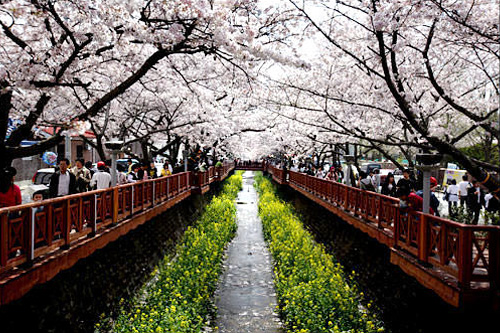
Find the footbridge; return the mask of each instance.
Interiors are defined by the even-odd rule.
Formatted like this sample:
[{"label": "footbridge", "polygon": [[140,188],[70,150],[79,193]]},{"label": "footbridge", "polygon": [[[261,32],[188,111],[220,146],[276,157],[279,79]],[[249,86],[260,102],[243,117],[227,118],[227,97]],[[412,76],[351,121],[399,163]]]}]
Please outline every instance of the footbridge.
[{"label": "footbridge", "polygon": [[399,208],[399,199],[300,173],[282,169],[265,163],[248,161],[238,163],[235,168],[245,170],[261,170],[271,175],[274,181],[280,185],[287,186],[322,206],[345,221],[387,247],[390,251],[391,263],[398,266],[407,274],[413,277],[423,286],[432,290],[446,302],[456,307],[467,306],[487,302],[498,308],[500,297],[500,226],[481,226],[464,224],[420,212],[407,213]]},{"label": "footbridge", "polygon": [[212,183],[223,181],[234,168],[234,163],[226,163],[220,167],[211,167],[205,172],[184,172],[165,177],[128,184],[102,190],[98,190],[17,206],[0,209],[0,305],[6,304],[21,297],[36,285],[49,281],[61,271],[72,267],[79,260],[88,256],[160,214],[179,202],[186,199],[194,193],[207,193]]}]

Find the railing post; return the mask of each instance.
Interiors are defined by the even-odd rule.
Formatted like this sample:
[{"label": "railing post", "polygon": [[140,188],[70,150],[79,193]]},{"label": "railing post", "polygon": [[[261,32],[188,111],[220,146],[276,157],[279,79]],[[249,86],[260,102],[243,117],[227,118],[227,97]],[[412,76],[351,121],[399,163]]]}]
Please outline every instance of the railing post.
[{"label": "railing post", "polygon": [[448,250],[447,242],[448,236],[447,225],[441,222],[440,227],[440,234],[439,245],[440,243],[439,250],[440,264],[445,265],[447,260],[447,248]]},{"label": "railing post", "polygon": [[177,174],[177,192],[179,195],[180,191],[181,184],[180,179],[180,174]]},{"label": "railing post", "polygon": [[429,245],[428,247],[429,236],[428,238],[429,230],[429,226],[427,214],[421,214],[420,217],[419,235],[418,244],[418,252],[419,260],[422,262],[427,263],[428,259],[428,251]]},{"label": "railing post", "polygon": [[3,212],[0,217],[0,266],[5,267],[7,263],[8,259],[8,214],[7,212]]},{"label": "railing post", "polygon": [[[370,207],[369,209],[370,199],[369,201],[370,196],[369,192],[365,190],[359,192],[360,198],[360,213],[363,214],[364,219],[366,224],[367,221],[368,223],[369,211]],[[364,207],[364,211],[363,213],[363,209]]]},{"label": "railing post", "polygon": [[384,199],[380,196],[378,196],[378,204],[379,204],[377,216],[377,221],[378,227],[379,229],[383,229],[382,222],[383,222],[384,208]]},{"label": "railing post", "polygon": [[94,217],[91,229],[92,229],[90,236],[95,236],[97,232],[97,223],[98,213],[97,215],[98,207],[98,194],[94,194]]},{"label": "railing post", "polygon": [[112,224],[117,224],[118,220],[118,216],[119,198],[118,188],[116,185],[113,189],[113,201],[112,220]]},{"label": "railing post", "polygon": [[27,252],[27,258],[28,262],[32,262],[34,258],[35,237],[35,226],[36,208],[32,207],[31,206],[30,212],[31,210],[31,216],[29,220],[30,221],[29,226],[29,234]]},{"label": "railing post", "polygon": [[63,248],[67,249],[68,247],[69,249],[70,242],[71,222],[71,210],[70,199],[66,199],[64,204],[65,208],[64,215],[65,217],[63,221],[64,221],[63,228],[64,226],[64,243]]},{"label": "railing post", "polygon": [[47,212],[47,244],[49,247],[52,243],[53,239],[53,204],[51,203],[47,206],[45,206],[45,208]]},{"label": "railing post", "polygon": [[153,207],[155,204],[156,188],[156,181],[155,179],[152,183],[152,202],[151,206]]},{"label": "railing post", "polygon": [[497,292],[500,288],[500,230],[490,230],[488,235],[489,241],[489,272],[490,288],[490,292]]},{"label": "railing post", "polygon": [[393,241],[394,245],[392,245],[396,248],[398,248],[399,235],[400,231],[401,217],[401,212],[399,207],[395,207],[394,213],[394,217],[393,236]]},{"label": "railing post", "polygon": [[345,193],[344,210],[347,211],[349,211],[349,188],[347,185],[344,187]]},{"label": "railing post", "polygon": [[135,193],[135,184],[131,186],[131,201],[130,212],[132,216],[134,213],[134,209]]},{"label": "railing post", "polygon": [[468,228],[461,227],[458,231],[459,231],[459,247],[457,252],[459,256],[458,261],[458,279],[460,284],[463,288],[467,289],[469,288],[472,274],[472,230]]}]

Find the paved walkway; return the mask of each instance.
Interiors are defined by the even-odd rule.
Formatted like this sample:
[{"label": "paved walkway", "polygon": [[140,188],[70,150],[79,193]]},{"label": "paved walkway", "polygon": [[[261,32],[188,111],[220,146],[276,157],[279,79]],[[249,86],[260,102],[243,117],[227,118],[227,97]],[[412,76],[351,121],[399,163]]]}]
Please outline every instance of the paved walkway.
[{"label": "paved walkway", "polygon": [[278,316],[273,311],[277,303],[273,283],[272,266],[271,257],[264,240],[257,205],[258,196],[253,186],[253,172],[248,171],[243,174],[243,189],[239,194],[237,200],[237,212],[238,230],[236,236],[227,248],[227,258],[224,264],[225,270],[216,293],[216,305],[218,309],[217,325],[220,332],[234,333],[253,332],[251,333],[264,332],[268,333],[281,332]]}]

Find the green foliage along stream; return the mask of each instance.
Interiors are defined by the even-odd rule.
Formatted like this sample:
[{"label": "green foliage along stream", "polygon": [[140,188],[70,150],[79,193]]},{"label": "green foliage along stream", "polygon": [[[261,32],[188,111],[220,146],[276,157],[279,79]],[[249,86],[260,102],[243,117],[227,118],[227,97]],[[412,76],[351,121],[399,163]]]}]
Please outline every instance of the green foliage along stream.
[{"label": "green foliage along stream", "polygon": [[381,324],[369,310],[361,305],[362,295],[350,281],[340,264],[336,264],[332,256],[325,251],[323,247],[315,242],[312,237],[304,228],[298,217],[294,215],[292,207],[284,203],[276,196],[274,187],[268,179],[260,175],[256,177],[255,185],[260,195],[259,202],[259,214],[262,220],[265,238],[268,243],[274,262],[275,286],[278,299],[279,312],[285,326],[289,332],[380,332],[384,330]]},{"label": "green foliage along stream", "polygon": [[97,332],[110,330],[114,332],[157,332],[201,332],[207,324],[214,309],[211,299],[215,290],[222,267],[223,252],[226,245],[233,237],[237,227],[234,200],[242,187],[242,177],[240,172],[226,180],[221,194],[213,198],[195,225],[187,229],[182,240],[176,248],[176,256],[174,260],[165,259],[158,268],[156,274],[156,281],[145,287],[141,296],[134,300],[130,306],[122,310],[117,319],[112,322],[107,321],[96,325]]}]

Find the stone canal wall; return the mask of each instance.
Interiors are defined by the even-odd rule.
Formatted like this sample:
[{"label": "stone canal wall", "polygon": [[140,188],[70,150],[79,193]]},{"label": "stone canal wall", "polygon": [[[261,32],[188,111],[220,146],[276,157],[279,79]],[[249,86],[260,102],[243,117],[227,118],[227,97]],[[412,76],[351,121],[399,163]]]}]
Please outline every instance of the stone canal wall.
[{"label": "stone canal wall", "polygon": [[314,236],[317,242],[324,244],[325,248],[344,266],[346,272],[355,271],[355,281],[368,298],[374,302],[375,311],[383,322],[387,330],[394,333],[425,332],[490,332],[498,317],[499,313],[486,308],[456,309],[443,301],[431,291],[423,287],[413,278],[407,275],[396,266],[390,263],[390,250],[365,234],[342,220],[332,213],[293,190],[285,186],[281,186],[279,193],[282,198],[292,204],[296,211],[301,215],[304,225]]},{"label": "stone canal wall", "polygon": [[0,308],[1,333],[22,332],[92,332],[94,325],[103,313],[107,316],[117,308],[121,299],[130,299],[150,277],[157,263],[166,255],[171,254],[176,242],[182,235],[185,229],[196,220],[203,208],[213,195],[210,191],[204,195],[193,195],[168,210],[163,214],[132,231],[88,257],[80,261],[70,269],[62,272],[52,280],[34,288],[22,298]]}]

